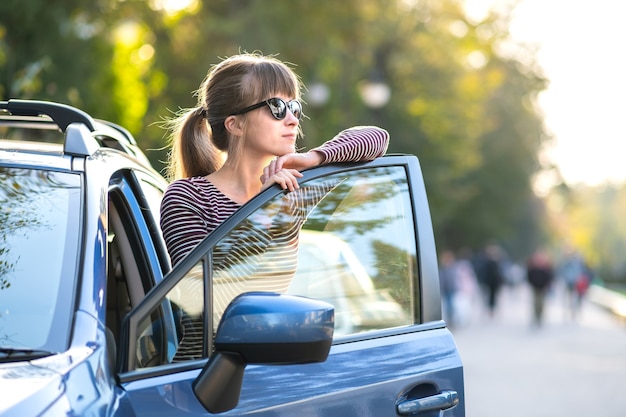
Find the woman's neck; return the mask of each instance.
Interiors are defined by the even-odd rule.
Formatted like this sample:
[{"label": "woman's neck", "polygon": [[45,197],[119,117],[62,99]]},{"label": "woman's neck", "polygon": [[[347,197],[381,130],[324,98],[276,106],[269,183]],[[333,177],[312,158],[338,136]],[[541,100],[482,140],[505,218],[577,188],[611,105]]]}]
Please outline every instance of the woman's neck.
[{"label": "woman's neck", "polygon": [[268,161],[258,160],[237,161],[237,163],[227,160],[221,168],[213,173],[205,177],[225,195],[232,200],[240,204],[243,204],[259,193],[262,185],[260,179],[263,172],[263,168],[269,164],[269,158]]}]

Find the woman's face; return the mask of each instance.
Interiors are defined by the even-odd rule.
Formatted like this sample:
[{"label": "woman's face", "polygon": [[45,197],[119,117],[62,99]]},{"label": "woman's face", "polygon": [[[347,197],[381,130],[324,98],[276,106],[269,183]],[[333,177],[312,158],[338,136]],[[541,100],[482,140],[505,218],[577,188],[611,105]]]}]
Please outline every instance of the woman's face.
[{"label": "woman's face", "polygon": [[[287,110],[285,118],[281,120],[277,120],[272,114],[268,106],[266,105],[249,112],[245,134],[244,147],[244,152],[252,152],[256,154],[261,158],[266,157],[273,157],[295,152],[296,148],[296,141],[298,134],[299,120],[291,111]],[[287,102],[294,98],[278,94],[272,97],[277,97]]]}]

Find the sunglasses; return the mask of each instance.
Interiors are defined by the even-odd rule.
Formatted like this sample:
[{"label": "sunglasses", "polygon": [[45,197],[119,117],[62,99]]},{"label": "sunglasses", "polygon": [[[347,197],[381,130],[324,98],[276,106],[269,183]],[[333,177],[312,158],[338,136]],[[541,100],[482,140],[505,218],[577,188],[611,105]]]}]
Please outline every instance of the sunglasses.
[{"label": "sunglasses", "polygon": [[287,109],[299,120],[302,118],[302,104],[298,100],[294,99],[287,102],[279,98],[271,98],[264,101],[247,107],[232,114],[235,115],[239,115],[267,105],[269,108],[273,117],[278,120],[282,120],[286,117]]}]

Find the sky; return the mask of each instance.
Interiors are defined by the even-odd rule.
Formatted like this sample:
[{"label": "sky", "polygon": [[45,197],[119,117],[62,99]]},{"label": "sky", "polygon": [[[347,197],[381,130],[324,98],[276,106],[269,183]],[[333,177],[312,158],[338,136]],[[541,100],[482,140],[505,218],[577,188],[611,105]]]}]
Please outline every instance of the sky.
[{"label": "sky", "polygon": [[[521,0],[514,10],[510,31],[515,40],[534,45],[538,48],[537,57],[546,77],[550,80],[548,87],[539,97],[539,105],[543,112],[547,129],[555,138],[550,148],[546,149],[547,157],[558,166],[565,181],[572,185],[580,183],[595,185],[611,182],[626,182],[626,114],[626,25],[624,21],[626,14],[626,1],[622,0]],[[500,7],[510,0],[465,0],[468,14],[478,17],[491,7]]]}]

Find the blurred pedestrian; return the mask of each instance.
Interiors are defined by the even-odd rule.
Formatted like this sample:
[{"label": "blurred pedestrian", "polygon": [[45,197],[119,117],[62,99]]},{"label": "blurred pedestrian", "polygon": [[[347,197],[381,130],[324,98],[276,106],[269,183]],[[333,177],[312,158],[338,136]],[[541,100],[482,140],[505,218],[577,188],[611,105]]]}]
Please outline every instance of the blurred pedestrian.
[{"label": "blurred pedestrian", "polygon": [[497,298],[504,280],[501,263],[502,256],[500,247],[494,244],[489,244],[485,249],[485,256],[482,267],[482,281],[486,294],[486,302],[489,316],[494,317],[497,304]]},{"label": "blurred pedestrian", "polygon": [[532,288],[533,302],[533,324],[538,327],[542,325],[544,312],[545,300],[547,294],[554,279],[554,269],[551,261],[548,255],[544,251],[538,250],[532,254],[527,263],[526,274],[528,282]]},{"label": "blurred pedestrian", "polygon": [[443,250],[440,256],[440,260],[439,271],[441,291],[444,320],[446,321],[449,327],[453,327],[457,323],[455,322],[457,312],[455,307],[456,303],[455,297],[458,290],[458,277],[456,260],[453,252],[449,250]]},{"label": "blurred pedestrian", "polygon": [[457,253],[456,258],[457,291],[454,297],[455,321],[457,326],[467,325],[472,318],[476,301],[479,301],[479,287],[474,267],[470,261],[471,257],[471,252],[466,249],[462,249]]},{"label": "blurred pedestrian", "polygon": [[558,269],[558,275],[563,281],[566,287],[568,308],[571,314],[572,318],[576,318],[580,309],[583,299],[591,280],[590,271],[580,253],[572,247],[568,246],[565,251],[564,257],[561,262]]}]

